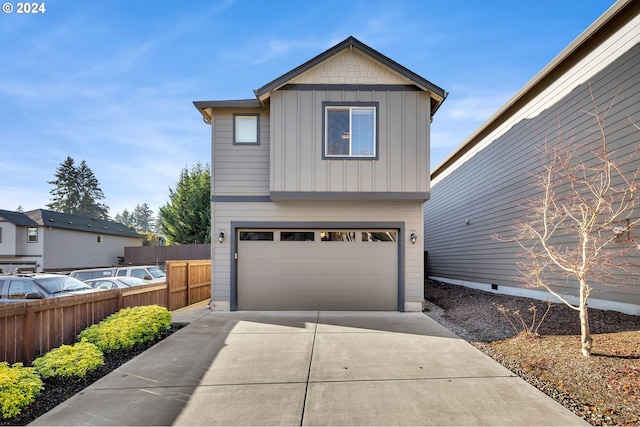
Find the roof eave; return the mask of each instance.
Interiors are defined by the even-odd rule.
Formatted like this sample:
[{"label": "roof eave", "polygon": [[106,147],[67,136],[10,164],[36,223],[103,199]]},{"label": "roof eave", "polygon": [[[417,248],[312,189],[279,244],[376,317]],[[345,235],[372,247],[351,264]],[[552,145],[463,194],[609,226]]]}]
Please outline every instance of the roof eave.
[{"label": "roof eave", "polygon": [[228,100],[206,101],[194,101],[193,103],[196,108],[202,114],[204,123],[210,124],[214,109],[225,108],[260,108],[262,105],[257,99],[241,99],[239,100]]},{"label": "roof eave", "polygon": [[436,101],[432,106],[432,116],[446,98],[447,93],[441,88],[382,54],[356,39],[352,35],[340,43],[325,51],[308,61],[275,79],[253,92],[262,106],[270,96],[272,92],[280,88],[286,84],[292,79],[307,71],[343,50],[349,48],[355,48],[402,75],[418,87],[423,90],[429,93],[431,97]]}]

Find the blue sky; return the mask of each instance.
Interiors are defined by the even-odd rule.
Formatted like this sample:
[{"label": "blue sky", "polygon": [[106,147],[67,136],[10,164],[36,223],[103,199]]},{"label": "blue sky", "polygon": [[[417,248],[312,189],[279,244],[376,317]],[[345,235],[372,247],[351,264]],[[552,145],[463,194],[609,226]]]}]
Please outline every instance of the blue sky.
[{"label": "blue sky", "polygon": [[13,12],[0,14],[0,209],[37,209],[49,204],[55,170],[69,155],[78,163],[84,159],[99,181],[112,215],[145,202],[155,211],[168,201],[169,187],[174,188],[182,168],[210,161],[210,131],[191,102],[198,100],[248,99],[260,87],[352,35],[356,38],[451,93],[432,123],[431,165],[437,165],[596,19],[613,4],[613,0],[339,0],[246,0],[224,1],[182,0],[46,0],[44,14],[16,14],[17,2],[12,0]]}]

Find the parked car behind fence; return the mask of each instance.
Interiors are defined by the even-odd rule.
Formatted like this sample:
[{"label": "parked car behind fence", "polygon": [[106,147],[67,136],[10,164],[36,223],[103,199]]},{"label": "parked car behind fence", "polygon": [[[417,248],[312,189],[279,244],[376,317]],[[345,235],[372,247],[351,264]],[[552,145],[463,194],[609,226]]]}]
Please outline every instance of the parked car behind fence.
[{"label": "parked car behind fence", "polygon": [[166,282],[166,272],[159,267],[155,266],[128,266],[126,267],[118,267],[91,269],[76,270],[71,272],[70,276],[83,281],[96,278],[115,277],[137,277],[144,280],[147,280],[152,283]]},{"label": "parked car behind fence", "polygon": [[74,278],[63,275],[37,273],[35,274],[6,275],[0,276],[0,299],[4,302],[12,302],[24,300],[40,299],[51,298],[89,292],[94,292],[97,290],[90,286]]},{"label": "parked car behind fence", "polygon": [[111,289],[126,288],[143,285],[151,283],[150,281],[138,278],[139,277],[106,277],[102,278],[98,278],[85,280],[84,282],[96,289]]}]

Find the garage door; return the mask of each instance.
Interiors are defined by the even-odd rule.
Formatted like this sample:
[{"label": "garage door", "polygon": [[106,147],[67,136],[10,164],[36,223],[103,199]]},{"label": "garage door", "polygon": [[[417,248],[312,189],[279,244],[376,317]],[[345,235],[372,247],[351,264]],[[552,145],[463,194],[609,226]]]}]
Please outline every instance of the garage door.
[{"label": "garage door", "polygon": [[237,304],[239,310],[397,310],[398,292],[398,255],[397,230],[368,229],[364,230],[239,230],[237,252],[238,256],[237,273]]}]

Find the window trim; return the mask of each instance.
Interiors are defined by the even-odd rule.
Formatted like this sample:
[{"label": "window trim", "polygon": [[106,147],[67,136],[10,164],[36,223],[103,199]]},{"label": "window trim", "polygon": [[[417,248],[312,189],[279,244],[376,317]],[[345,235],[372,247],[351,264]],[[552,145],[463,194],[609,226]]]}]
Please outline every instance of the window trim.
[{"label": "window trim", "polygon": [[[322,160],[379,160],[379,102],[336,102],[324,101],[322,104]],[[327,150],[328,146],[327,141],[327,127],[328,123],[327,118],[327,112],[330,107],[367,108],[373,108],[374,112],[374,154],[370,156],[354,155],[331,155],[327,154]],[[351,114],[350,116],[350,124],[351,122]]]},{"label": "window trim", "polygon": [[[27,243],[38,243],[38,227],[28,227],[27,230]],[[33,240],[30,238],[32,237],[31,232],[33,230],[35,230],[35,234],[34,235],[35,239]]]},{"label": "window trim", "polygon": [[[260,145],[260,113],[233,113],[233,124],[232,129],[233,137],[233,145]],[[237,141],[237,134],[238,118],[245,118],[248,117],[256,117],[256,142]]]}]

